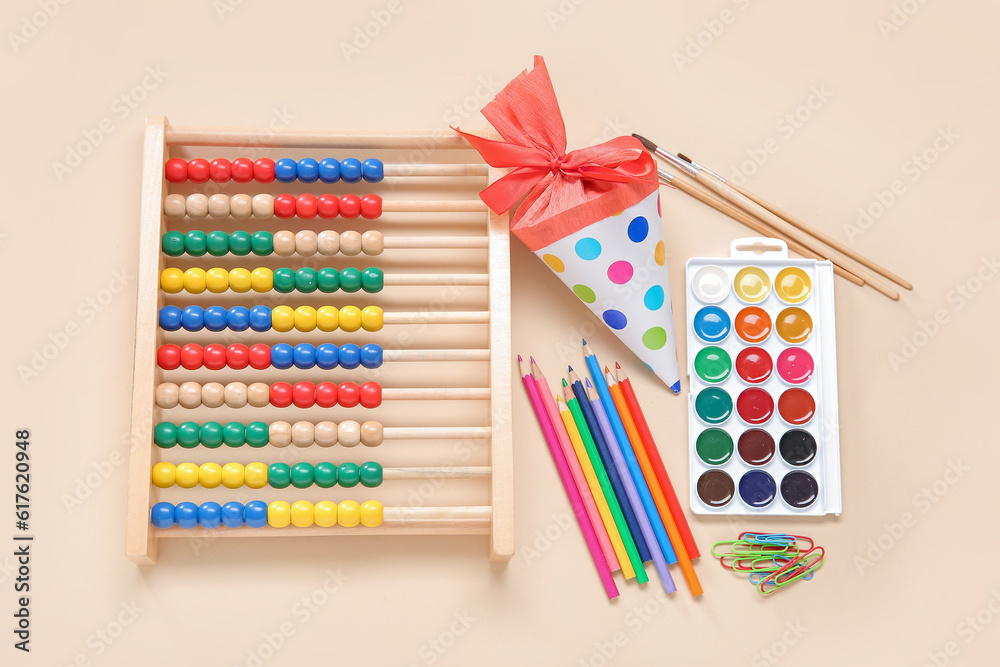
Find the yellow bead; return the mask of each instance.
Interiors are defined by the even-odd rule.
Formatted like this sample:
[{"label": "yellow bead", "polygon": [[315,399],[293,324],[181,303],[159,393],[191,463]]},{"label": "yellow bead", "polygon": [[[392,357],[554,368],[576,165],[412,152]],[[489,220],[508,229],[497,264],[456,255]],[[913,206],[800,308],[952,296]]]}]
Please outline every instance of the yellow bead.
[{"label": "yellow bead", "polygon": [[367,501],[361,505],[361,523],[367,527],[373,527],[381,525],[383,521],[383,505],[378,501]]},{"label": "yellow bead", "polygon": [[292,308],[288,306],[277,306],[272,311],[272,320],[271,325],[274,330],[280,332],[287,332],[292,330],[294,326],[294,312]]},{"label": "yellow bead", "polygon": [[216,267],[209,269],[206,273],[206,286],[209,292],[216,293],[221,293],[227,291],[229,287],[229,275],[228,271],[222,268]]},{"label": "yellow bead", "polygon": [[339,312],[334,306],[321,306],[317,311],[317,327],[324,332],[331,332],[336,330],[339,325]]},{"label": "yellow bead", "polygon": [[205,463],[200,466],[198,475],[200,484],[206,488],[216,488],[222,483],[222,467],[216,463]]},{"label": "yellow bead", "polygon": [[194,294],[199,294],[204,292],[206,288],[206,273],[204,269],[198,268],[191,268],[184,272],[184,289],[188,292]]},{"label": "yellow bead", "polygon": [[317,319],[317,314],[315,308],[308,306],[300,306],[294,312],[294,327],[301,332],[308,332],[316,329]]},{"label": "yellow bead", "polygon": [[274,501],[268,507],[268,524],[273,527],[280,528],[290,525],[291,511],[289,503],[282,501]]},{"label": "yellow bead", "polygon": [[244,469],[244,484],[248,487],[254,489],[264,488],[267,484],[267,465],[261,462],[253,462],[246,465]]},{"label": "yellow bead", "polygon": [[167,488],[173,486],[175,482],[176,469],[174,464],[167,462],[161,462],[153,466],[151,476],[153,485],[160,488]]},{"label": "yellow bead", "polygon": [[291,523],[297,527],[308,527],[314,524],[314,507],[312,503],[308,501],[297,501],[292,504],[290,509],[291,519]]},{"label": "yellow bead", "polygon": [[243,465],[235,462],[231,462],[223,466],[221,472],[221,482],[227,488],[234,489],[243,486],[245,481],[245,469]]},{"label": "yellow bead", "polygon": [[184,272],[177,268],[166,268],[161,274],[160,284],[163,291],[172,294],[180,293],[184,287]]},{"label": "yellow bead", "polygon": [[348,500],[340,503],[338,507],[338,521],[339,525],[347,527],[353,527],[358,525],[361,520],[361,506],[355,501]]},{"label": "yellow bead", "polygon": [[239,293],[246,293],[252,288],[250,271],[244,268],[233,268],[229,274],[229,285],[232,290]]},{"label": "yellow bead", "polygon": [[381,330],[383,326],[383,312],[382,308],[375,306],[366,306],[361,313],[361,326],[367,331],[372,332]]},{"label": "yellow bead", "polygon": [[347,332],[354,332],[360,329],[361,325],[361,313],[360,309],[354,306],[346,306],[340,309],[339,316],[339,324],[341,329]]},{"label": "yellow bead", "polygon": [[331,501],[320,501],[315,504],[314,509],[314,521],[317,526],[326,527],[337,525],[337,504]]},{"label": "yellow bead", "polygon": [[253,270],[251,274],[251,285],[253,290],[257,292],[269,292],[273,286],[273,271],[265,267],[260,267]]},{"label": "yellow bead", "polygon": [[197,465],[193,463],[182,463],[176,466],[175,475],[175,481],[176,485],[182,488],[193,488],[198,485],[199,479],[199,469]]}]

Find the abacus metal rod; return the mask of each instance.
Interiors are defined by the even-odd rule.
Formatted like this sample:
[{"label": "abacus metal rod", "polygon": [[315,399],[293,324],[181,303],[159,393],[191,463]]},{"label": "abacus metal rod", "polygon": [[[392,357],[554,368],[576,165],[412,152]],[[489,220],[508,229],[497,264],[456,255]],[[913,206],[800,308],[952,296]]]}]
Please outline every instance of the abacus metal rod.
[{"label": "abacus metal rod", "polygon": [[428,387],[408,388],[382,387],[382,400],[488,400],[491,396],[489,388],[483,387],[445,388],[432,388]]},{"label": "abacus metal rod", "polygon": [[453,467],[418,467],[396,468],[383,468],[383,480],[412,480],[430,478],[447,479],[459,479],[488,477],[490,473],[490,466],[457,466]]},{"label": "abacus metal rod", "polygon": [[383,316],[383,324],[405,324],[424,323],[449,324],[488,323],[490,319],[490,311],[448,311],[444,312],[385,312]]},{"label": "abacus metal rod", "polygon": [[385,286],[455,285],[460,286],[483,286],[489,284],[489,274],[460,273],[452,274],[395,274],[391,273],[383,275],[383,282]]},{"label": "abacus metal rod", "polygon": [[415,148],[427,150],[436,149],[471,149],[470,145],[458,134],[444,131],[334,131],[315,129],[256,130],[241,128],[213,127],[199,128],[167,125],[165,129],[165,143],[170,145],[286,148],[371,149]]},{"label": "abacus metal rod", "polygon": [[413,349],[383,349],[383,361],[488,361],[490,357],[490,351],[486,349],[429,349],[425,350]]},{"label": "abacus metal rod", "polygon": [[488,248],[488,238],[484,236],[423,236],[404,237],[384,236],[383,241],[384,249],[434,249],[457,248]]},{"label": "abacus metal rod", "polygon": [[479,427],[396,427],[384,426],[383,431],[383,440],[433,439],[490,439],[492,432],[492,428],[487,426]]},{"label": "abacus metal rod", "polygon": [[413,164],[384,164],[383,171],[385,177],[434,176],[456,177],[471,176],[486,176],[488,172],[488,166],[484,164],[446,164],[424,163],[415,163]]},{"label": "abacus metal rod", "polygon": [[382,202],[382,212],[484,212],[488,210],[485,204],[480,200],[459,200],[387,200]]}]

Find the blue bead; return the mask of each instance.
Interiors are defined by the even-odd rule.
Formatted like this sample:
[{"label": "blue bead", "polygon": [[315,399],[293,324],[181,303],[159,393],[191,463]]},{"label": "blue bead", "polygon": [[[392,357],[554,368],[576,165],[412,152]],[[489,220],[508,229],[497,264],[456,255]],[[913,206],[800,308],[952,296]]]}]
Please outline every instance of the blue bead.
[{"label": "blue bead", "polygon": [[198,525],[198,505],[192,502],[181,502],[176,505],[174,513],[176,525],[184,529],[193,528]]},{"label": "blue bead", "polygon": [[166,331],[176,331],[180,329],[181,325],[181,310],[176,306],[166,306],[159,311],[159,324],[162,329]]},{"label": "blue bead", "polygon": [[297,166],[295,161],[289,158],[284,158],[276,161],[274,167],[275,177],[279,182],[286,183],[294,181],[297,176]]},{"label": "blue bead", "polygon": [[298,161],[296,171],[298,180],[305,183],[310,183],[316,181],[319,176],[319,166],[316,160],[309,158],[305,158]]},{"label": "blue bead", "polygon": [[271,327],[271,310],[267,307],[262,305],[258,305],[251,308],[249,312],[249,325],[252,330],[259,332],[268,331]]},{"label": "blue bead", "polygon": [[360,348],[354,344],[345,344],[340,346],[338,355],[339,357],[339,364],[346,369],[355,369],[361,364],[361,357]]},{"label": "blue bead", "polygon": [[206,528],[218,528],[221,524],[221,506],[215,502],[207,502],[200,505],[198,509],[198,522],[201,527]]},{"label": "blue bead", "polygon": [[366,159],[362,165],[362,173],[365,181],[374,183],[379,182],[383,179],[384,175],[383,163],[379,160],[375,159]]},{"label": "blue bead", "polygon": [[221,508],[221,521],[224,526],[230,528],[236,528],[244,525],[244,506],[241,502],[231,501],[224,504]]},{"label": "blue bead", "polygon": [[234,331],[244,331],[249,327],[250,321],[250,312],[247,308],[240,306],[235,306],[228,309],[226,316],[226,321],[229,328]]},{"label": "blue bead", "polygon": [[316,364],[320,369],[329,370],[337,367],[339,362],[339,349],[335,344],[327,343],[319,345],[316,349]]},{"label": "blue bead", "polygon": [[302,369],[312,368],[316,363],[316,348],[312,345],[307,343],[303,343],[295,346],[293,350],[293,362],[296,367]]},{"label": "blue bead", "polygon": [[362,166],[360,161],[354,158],[347,158],[341,161],[340,170],[341,179],[347,183],[355,183],[361,181],[362,177]]},{"label": "blue bead", "polygon": [[151,508],[151,522],[155,528],[169,528],[173,526],[175,522],[175,509],[173,504],[168,502],[158,502]]},{"label": "blue bead", "polygon": [[225,308],[221,306],[210,306],[204,310],[204,320],[205,328],[213,332],[224,331],[227,327],[227,312]]},{"label": "blue bead", "polygon": [[253,528],[258,528],[267,525],[267,504],[263,501],[255,500],[247,503],[244,512],[244,521],[247,526]]},{"label": "blue bead", "polygon": [[292,346],[288,344],[280,343],[275,345],[271,349],[271,365],[277,369],[288,369],[293,365],[294,353]]},{"label": "blue bead", "polygon": [[326,158],[321,160],[318,166],[318,171],[319,179],[325,183],[337,182],[340,178],[340,173],[341,167],[339,161],[333,158]]},{"label": "blue bead", "polygon": [[361,349],[361,364],[366,368],[377,368],[381,366],[383,362],[383,351],[380,345],[374,344],[366,344]]},{"label": "blue bead", "polygon": [[188,331],[200,331],[204,326],[204,311],[203,307],[191,305],[184,308],[181,315],[182,327]]}]

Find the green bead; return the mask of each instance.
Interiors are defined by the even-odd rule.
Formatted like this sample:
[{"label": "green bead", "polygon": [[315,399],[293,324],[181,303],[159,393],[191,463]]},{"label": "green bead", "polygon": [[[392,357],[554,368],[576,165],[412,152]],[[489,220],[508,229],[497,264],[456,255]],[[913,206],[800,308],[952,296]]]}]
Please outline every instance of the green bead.
[{"label": "green bead", "polygon": [[200,428],[198,424],[194,422],[186,422],[177,426],[176,432],[178,444],[184,448],[194,448],[198,446],[200,442]]},{"label": "green bead", "polygon": [[258,421],[250,423],[246,427],[246,443],[251,447],[258,448],[266,446],[269,441],[269,435],[268,424]]},{"label": "green bead", "polygon": [[338,471],[338,478],[341,486],[348,488],[356,486],[360,480],[360,470],[357,464],[347,462],[340,464]]},{"label": "green bead", "polygon": [[299,269],[295,273],[295,287],[299,292],[308,293],[315,291],[318,286],[318,278],[316,270],[309,267],[304,267]]},{"label": "green bead", "polygon": [[381,291],[384,285],[384,274],[382,270],[375,267],[369,267],[362,272],[361,279],[361,286],[364,291],[370,293],[376,293]]},{"label": "green bead", "polygon": [[295,271],[289,268],[280,268],[273,271],[273,289],[280,293],[289,293],[295,290]]},{"label": "green bead", "polygon": [[284,463],[273,463],[268,468],[268,484],[274,488],[282,489],[288,487],[291,481],[291,474],[290,467]]},{"label": "green bead", "polygon": [[163,422],[156,425],[154,429],[154,443],[161,448],[171,448],[177,444],[176,427],[173,423]]},{"label": "green bead", "polygon": [[363,486],[371,488],[379,486],[383,480],[383,468],[378,462],[370,461],[360,465],[360,481]]},{"label": "green bead", "polygon": [[340,282],[339,273],[335,268],[327,267],[319,270],[317,276],[319,291],[326,293],[336,292],[339,288]]},{"label": "green bead", "polygon": [[355,268],[345,268],[340,273],[340,286],[343,291],[352,293],[361,290],[362,281],[361,272]]},{"label": "green bead", "polygon": [[244,256],[251,252],[251,238],[249,233],[245,231],[235,231],[229,234],[229,250],[233,255]]},{"label": "green bead", "polygon": [[200,434],[201,444],[208,448],[217,448],[221,446],[224,440],[223,435],[223,428],[221,424],[217,422],[207,422],[201,425]]},{"label": "green bead", "polygon": [[205,254],[207,250],[207,237],[205,233],[199,230],[194,230],[189,232],[185,235],[184,244],[185,252],[192,256],[201,256]]},{"label": "green bead", "polygon": [[223,442],[230,447],[241,447],[246,441],[246,430],[243,424],[238,422],[228,422],[223,428]]},{"label": "green bead", "polygon": [[261,256],[269,255],[273,253],[273,236],[270,232],[264,231],[256,231],[251,238],[251,247],[254,254]]},{"label": "green bead", "polygon": [[295,487],[300,489],[309,487],[314,483],[314,470],[312,464],[305,462],[300,462],[292,466],[290,473],[291,484]]},{"label": "green bead", "polygon": [[338,470],[335,464],[328,462],[323,462],[315,465],[313,471],[315,485],[322,488],[329,488],[335,486],[338,480]]},{"label": "green bead", "polygon": [[173,257],[177,257],[184,254],[184,233],[173,231],[163,235],[161,247],[164,254]]},{"label": "green bead", "polygon": [[207,236],[207,250],[210,255],[215,256],[223,256],[229,253],[229,235],[223,231],[212,231]]}]

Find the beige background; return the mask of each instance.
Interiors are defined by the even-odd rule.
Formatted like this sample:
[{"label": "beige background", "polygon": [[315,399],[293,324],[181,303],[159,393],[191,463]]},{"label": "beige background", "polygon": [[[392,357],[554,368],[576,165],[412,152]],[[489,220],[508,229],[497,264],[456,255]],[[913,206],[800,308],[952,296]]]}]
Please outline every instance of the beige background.
[{"label": "beige background", "polygon": [[[507,2],[492,12],[468,3],[420,2],[281,3],[229,0],[166,3],[15,1],[3,4],[2,88],[6,91],[0,255],[5,296],[1,479],[0,615],[4,618],[2,664],[254,664],[269,636],[288,635],[262,665],[288,665],[336,659],[346,664],[644,664],[653,660],[675,664],[991,664],[999,650],[1000,575],[995,570],[998,459],[993,404],[997,398],[998,226],[991,208],[997,151],[997,5],[989,2],[710,2]],[[481,127],[476,110],[538,54],[546,56],[573,147],[636,131],[690,154],[729,177],[743,168],[751,188],[910,278],[917,288],[898,303],[838,280],[837,296],[844,516],[808,521],[691,520],[702,551],[746,528],[809,533],[828,549],[827,564],[814,580],[762,600],[746,583],[705,558],[696,567],[708,593],[695,602],[682,590],[665,602],[655,586],[624,586],[620,600],[605,602],[578,529],[558,527],[569,508],[524,396],[515,391],[517,556],[505,567],[488,563],[484,539],[302,540],[262,547],[231,540],[198,553],[184,541],[165,545],[159,565],[139,569],[122,555],[142,127],[145,114],[166,114],[175,124],[259,127],[286,116],[289,127],[437,129],[451,123]],[[629,355],[522,245],[513,250],[514,350],[535,353],[552,368],[581,361],[576,346],[581,330],[606,357]],[[12,650],[13,574],[10,550],[14,431],[32,429],[33,485],[32,654]],[[662,191],[675,310],[681,312],[683,264],[689,256],[721,255],[744,228],[676,191]],[[687,497],[686,396],[673,397],[647,375],[633,375],[681,498]],[[37,376],[22,380],[17,371],[69,324],[79,331]],[[399,10],[368,44],[348,58],[341,47],[388,7]],[[60,180],[52,167],[89,134],[102,141]],[[863,230],[857,209],[873,207],[897,180],[895,201]],[[338,570],[346,580],[313,612],[298,602],[320,590]],[[136,96],[148,66],[166,75]],[[89,497],[69,509],[65,502],[73,493]],[[760,167],[745,161],[771,149]],[[926,151],[926,171],[912,160]]]}]

